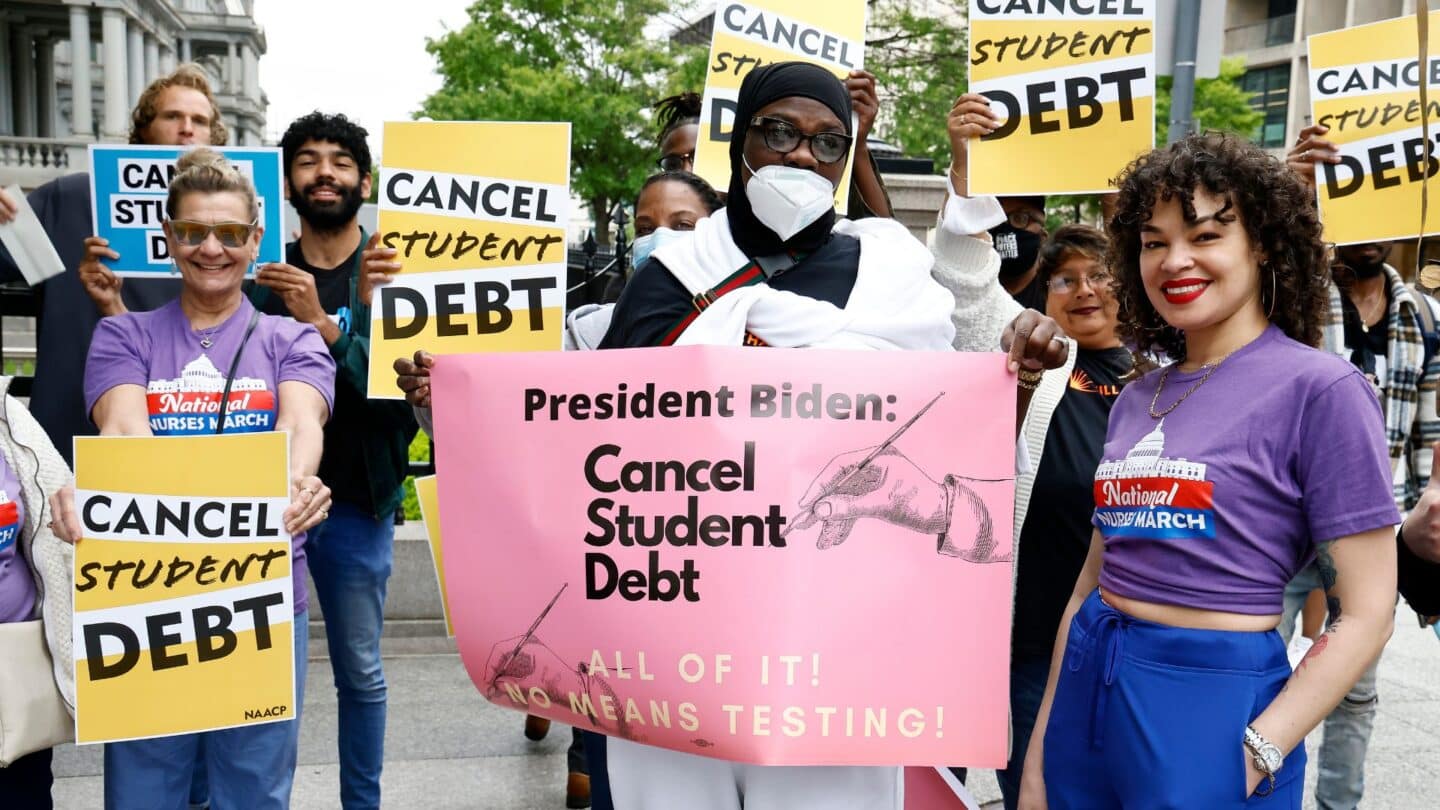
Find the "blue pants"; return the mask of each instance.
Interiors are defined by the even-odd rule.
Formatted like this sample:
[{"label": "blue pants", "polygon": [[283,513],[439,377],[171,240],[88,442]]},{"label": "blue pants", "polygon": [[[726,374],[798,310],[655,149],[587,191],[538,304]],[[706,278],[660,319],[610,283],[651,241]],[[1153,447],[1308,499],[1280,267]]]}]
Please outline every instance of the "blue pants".
[{"label": "blue pants", "polygon": [[1300,808],[1306,759],[1303,743],[1287,756],[1272,794],[1246,799],[1246,752],[1242,744],[1244,729],[1275,698],[1291,674],[1284,644],[1276,632],[1235,632],[1183,629],[1135,619],[1104,604],[1097,591],[1088,598],[1070,626],[1066,653],[1044,739],[1044,775],[1050,809],[1097,808]]},{"label": "blue pants", "polygon": [[1024,763],[1049,676],[1050,655],[1032,655],[1012,658],[1010,677],[1010,699],[1012,734],[1012,748],[1007,768],[996,772],[1005,810],[1016,810]]},{"label": "blue pants", "polygon": [[308,562],[325,622],[326,638],[336,686],[338,709],[338,742],[341,804],[347,810],[372,810],[381,806],[380,779],[383,765],[387,688],[382,666],[380,643],[388,578],[392,571],[394,530],[393,513],[373,518],[351,504],[337,501],[332,505],[329,518],[311,531],[306,546]]},{"label": "blue pants", "polygon": [[221,730],[106,744],[104,754],[104,803],[106,810],[184,810],[188,807],[197,749],[203,738],[212,810],[286,810],[289,806],[298,749],[298,733],[302,712],[308,640],[308,611],[294,616],[296,707],[294,719]]}]

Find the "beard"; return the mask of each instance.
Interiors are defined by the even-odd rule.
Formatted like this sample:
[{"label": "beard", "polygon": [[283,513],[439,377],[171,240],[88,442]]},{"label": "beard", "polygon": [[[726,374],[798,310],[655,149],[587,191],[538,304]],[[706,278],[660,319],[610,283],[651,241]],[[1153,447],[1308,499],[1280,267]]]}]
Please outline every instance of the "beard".
[{"label": "beard", "polygon": [[1380,275],[1383,271],[1385,264],[1385,259],[1383,258],[1371,263],[1356,263],[1349,266],[1357,279],[1372,279]]},{"label": "beard", "polygon": [[[348,187],[328,182],[316,182],[305,187],[291,202],[301,220],[316,230],[322,232],[334,232],[349,224],[354,218],[364,202],[359,185]],[[336,200],[322,203],[314,203],[310,198],[311,193],[322,187],[332,189],[339,195]]]}]

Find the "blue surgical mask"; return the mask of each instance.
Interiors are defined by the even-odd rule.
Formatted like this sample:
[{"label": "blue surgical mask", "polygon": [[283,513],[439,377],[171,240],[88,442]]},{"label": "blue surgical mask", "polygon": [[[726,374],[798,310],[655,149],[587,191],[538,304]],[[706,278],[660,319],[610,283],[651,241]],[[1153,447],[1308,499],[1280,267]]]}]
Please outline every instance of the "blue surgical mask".
[{"label": "blue surgical mask", "polygon": [[637,237],[634,241],[632,247],[631,263],[632,269],[637,269],[652,255],[654,251],[662,246],[692,235],[692,231],[677,231],[664,227],[660,227],[650,233]]}]

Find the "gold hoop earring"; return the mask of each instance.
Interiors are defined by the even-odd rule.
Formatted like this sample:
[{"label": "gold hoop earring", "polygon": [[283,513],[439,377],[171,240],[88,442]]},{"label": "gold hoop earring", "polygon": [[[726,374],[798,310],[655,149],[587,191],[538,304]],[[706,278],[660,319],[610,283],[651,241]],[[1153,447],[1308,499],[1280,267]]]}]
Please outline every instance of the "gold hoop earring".
[{"label": "gold hoop earring", "polygon": [[1272,293],[1270,306],[1267,315],[1267,321],[1272,319],[1276,303],[1278,292],[1276,274],[1272,263],[1269,266],[1271,272],[1272,282]]}]

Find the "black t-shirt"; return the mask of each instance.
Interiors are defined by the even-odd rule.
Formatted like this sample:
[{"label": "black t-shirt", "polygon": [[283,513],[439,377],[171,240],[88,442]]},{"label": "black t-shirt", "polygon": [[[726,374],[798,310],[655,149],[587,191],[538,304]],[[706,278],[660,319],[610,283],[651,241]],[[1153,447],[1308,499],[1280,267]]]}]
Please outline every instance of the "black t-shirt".
[{"label": "black t-shirt", "polygon": [[1342,296],[1342,305],[1345,345],[1350,349],[1350,360],[1377,388],[1384,383],[1383,378],[1388,362],[1389,325],[1388,306],[1388,289],[1386,312],[1375,325],[1366,328],[1356,307],[1348,296]]},{"label": "black t-shirt", "polygon": [[1048,285],[1040,283],[1040,276],[1038,271],[1027,286],[1012,294],[1012,298],[1024,308],[1036,310],[1045,313],[1048,294]]},{"label": "black t-shirt", "polygon": [[1131,369],[1131,355],[1124,347],[1097,351],[1080,350],[1065,393],[1052,416],[1021,533],[1013,637],[1014,656],[1051,655],[1059,623],[1087,555],[1092,535],[1093,481],[1104,445],[1109,414],[1121,387],[1120,378]]},{"label": "black t-shirt", "polygon": [[[646,260],[635,272],[616,305],[610,328],[598,347],[602,349],[656,346],[682,320],[693,310],[692,296],[681,282],[656,258]],[[848,236],[833,234],[826,242],[796,265],[770,278],[769,286],[844,307],[857,278],[860,247],[858,240]]]},{"label": "black t-shirt", "polygon": [[[366,405],[365,394],[336,378],[334,411],[324,430],[323,452],[318,475],[332,490],[334,499],[359,507],[367,514],[374,514],[374,501],[370,489],[363,443],[358,439],[365,429]],[[307,263],[298,240],[287,244],[285,262],[314,276],[320,305],[344,334],[352,331],[352,315],[350,307],[350,280],[359,267],[363,240],[352,255],[335,268],[317,268]],[[289,317],[289,311],[280,295],[271,292],[263,302],[261,308],[264,313]]]}]

